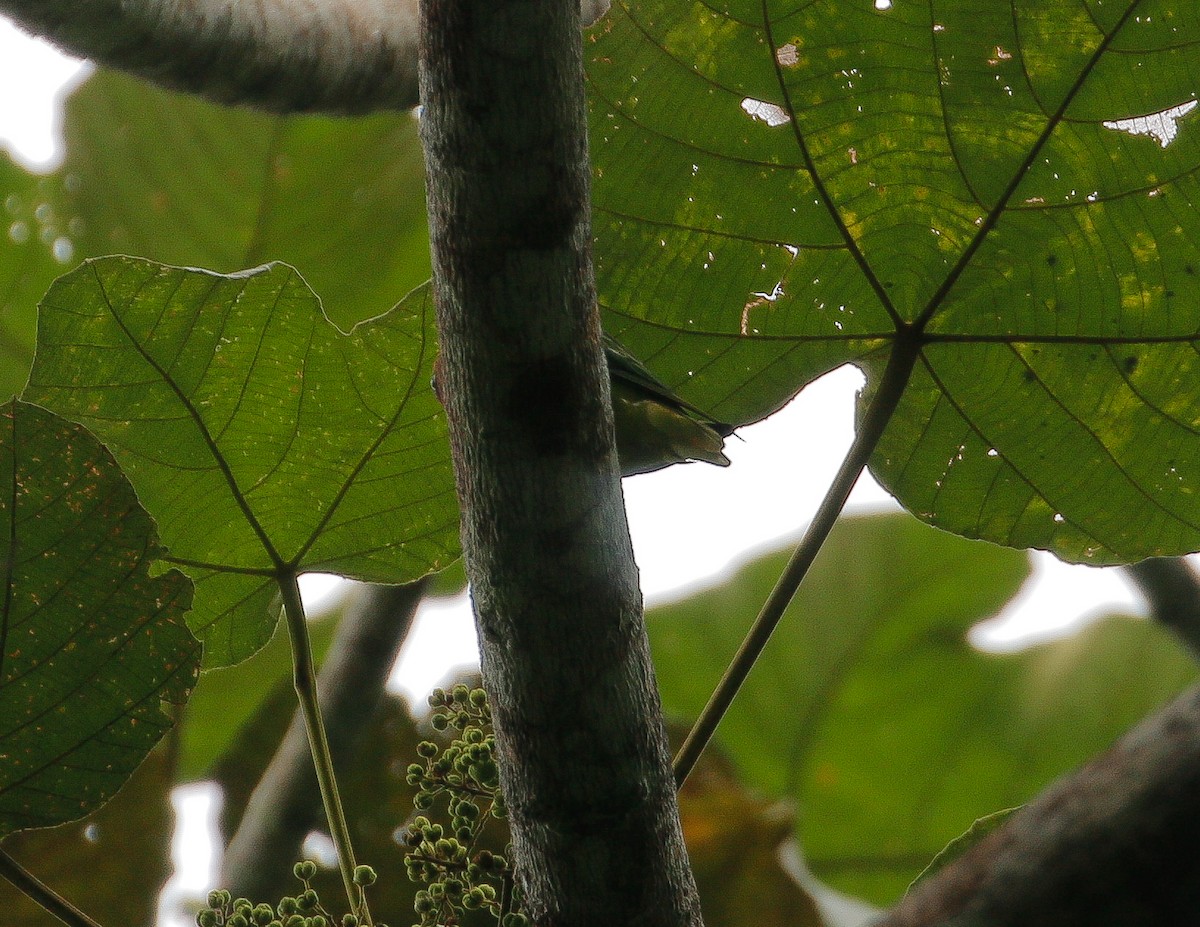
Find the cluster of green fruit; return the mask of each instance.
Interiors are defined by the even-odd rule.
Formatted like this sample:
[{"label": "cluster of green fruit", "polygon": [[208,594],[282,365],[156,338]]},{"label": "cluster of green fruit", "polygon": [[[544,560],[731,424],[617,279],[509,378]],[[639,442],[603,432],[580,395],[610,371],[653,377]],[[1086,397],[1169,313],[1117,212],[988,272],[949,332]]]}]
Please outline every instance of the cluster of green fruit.
[{"label": "cluster of green fruit", "polygon": [[412,927],[440,927],[458,924],[467,911],[485,911],[495,916],[501,927],[528,927],[528,918],[519,911],[519,893],[507,857],[476,847],[488,820],[505,818],[489,708],[485,690],[460,684],[448,691],[436,688],[429,698],[432,726],[439,731],[454,729],[458,736],[444,748],[429,740],[418,744],[417,752],[424,762],[409,765],[405,781],[418,789],[413,802],[418,810],[429,810],[439,798],[446,798],[450,820],[448,829],[421,814],[407,826],[404,839],[408,848],[405,861],[408,878],[424,886],[417,893],[413,908],[421,919]]},{"label": "cluster of green fruit", "polygon": [[[336,920],[323,906],[310,881],[317,873],[317,865],[309,859],[295,864],[293,873],[303,886],[303,890],[295,896],[285,896],[273,907],[267,903],[255,904],[244,898],[233,899],[228,891],[221,889],[210,892],[207,897],[207,904],[196,914],[197,927],[360,927],[360,918],[353,914],[346,914]],[[365,889],[376,881],[376,874],[370,866],[361,865],[354,868],[353,879],[361,897]],[[388,927],[384,923],[374,927]]]}]

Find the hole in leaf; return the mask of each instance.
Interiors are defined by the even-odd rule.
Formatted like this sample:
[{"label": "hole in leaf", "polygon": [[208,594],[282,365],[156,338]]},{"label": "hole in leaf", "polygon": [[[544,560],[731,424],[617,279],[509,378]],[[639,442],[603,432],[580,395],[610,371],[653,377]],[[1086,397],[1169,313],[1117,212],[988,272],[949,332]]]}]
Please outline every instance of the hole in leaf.
[{"label": "hole in leaf", "polygon": [[1162,148],[1166,148],[1178,135],[1178,121],[1198,107],[1198,101],[1194,99],[1159,112],[1122,119],[1102,122],[1105,128],[1125,132],[1134,136],[1150,136],[1157,140]]},{"label": "hole in leaf", "polygon": [[752,118],[763,122],[772,127],[782,125],[790,121],[790,117],[782,108],[775,104],[747,97],[741,101],[741,108]]}]

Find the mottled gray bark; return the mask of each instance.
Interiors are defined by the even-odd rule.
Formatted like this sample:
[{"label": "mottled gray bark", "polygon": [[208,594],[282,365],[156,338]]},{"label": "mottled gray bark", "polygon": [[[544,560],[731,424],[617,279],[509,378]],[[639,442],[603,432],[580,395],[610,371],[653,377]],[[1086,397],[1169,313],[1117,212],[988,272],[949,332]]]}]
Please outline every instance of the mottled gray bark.
[{"label": "mottled gray bark", "polygon": [[679,927],[700,924],[699,904],[686,858],[621,494],[590,260],[589,186],[579,13],[576,5],[535,0],[430,0],[422,5],[421,56],[422,135],[428,164],[428,194],[441,344],[438,384],[447,408],[462,514],[463,541],[481,643],[484,680],[491,694],[517,862],[532,916],[539,927],[633,924]]},{"label": "mottled gray bark", "polygon": [[[223,858],[221,884],[237,895],[256,899],[280,897],[284,889],[296,888],[292,870],[306,836],[320,825],[322,804],[304,723],[298,712],[256,787]],[[342,770],[348,763],[383,696],[384,687],[422,597],[425,581],[402,586],[370,586],[343,618],[319,674],[317,684],[335,769]]]}]

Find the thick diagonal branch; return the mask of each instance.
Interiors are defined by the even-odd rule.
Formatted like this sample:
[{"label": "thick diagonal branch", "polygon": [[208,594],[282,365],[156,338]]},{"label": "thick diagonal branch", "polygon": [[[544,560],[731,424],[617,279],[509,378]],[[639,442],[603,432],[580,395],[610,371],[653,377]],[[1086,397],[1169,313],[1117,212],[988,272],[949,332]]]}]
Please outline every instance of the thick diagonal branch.
[{"label": "thick diagonal branch", "polygon": [[234,3],[229,0],[0,0],[0,10],[29,32],[44,37],[68,52],[176,89],[197,93],[221,102],[244,103],[280,112],[324,111],[350,113],[410,107],[416,103],[416,0],[248,0]]},{"label": "thick diagonal branch", "polygon": [[[49,40],[67,52],[142,77],[169,88],[196,93],[218,102],[248,105],[277,112],[319,112],[351,114],[412,108],[417,102],[417,0],[102,0],[0,0],[0,11],[29,32]],[[585,20],[592,21],[607,8],[606,0],[583,0]]]},{"label": "thick diagonal branch", "polygon": [[875,927],[1130,927],[1136,925],[1196,923],[1200,898],[1200,687],[1189,690],[1166,708],[1142,722],[1108,751],[1052,786],[1000,829],[946,868],[921,884]]}]

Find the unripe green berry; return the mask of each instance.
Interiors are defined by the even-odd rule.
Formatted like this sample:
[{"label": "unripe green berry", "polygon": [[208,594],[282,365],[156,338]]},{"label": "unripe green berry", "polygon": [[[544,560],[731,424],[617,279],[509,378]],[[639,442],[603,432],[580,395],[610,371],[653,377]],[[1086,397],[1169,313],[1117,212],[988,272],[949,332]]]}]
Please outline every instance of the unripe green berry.
[{"label": "unripe green berry", "polygon": [[242,896],[233,901],[232,906],[233,912],[240,913],[248,917],[253,907],[252,903],[247,899]]},{"label": "unripe green berry", "polygon": [[260,927],[266,927],[274,918],[275,913],[271,906],[264,903],[260,903],[253,908],[251,916],[252,922]]},{"label": "unripe green berry", "polygon": [[291,896],[285,896],[280,899],[276,909],[279,915],[284,917],[296,913],[297,909],[297,903],[295,897]]},{"label": "unripe green berry", "polygon": [[353,914],[347,913],[342,916],[341,927],[359,927],[359,922],[357,916]]},{"label": "unripe green berry", "polygon": [[470,703],[477,708],[482,708],[488,701],[486,690],[477,687],[471,690],[469,694]]},{"label": "unripe green berry", "polygon": [[418,744],[416,749],[418,755],[427,758],[431,758],[437,755],[438,751],[438,746],[434,743],[430,741],[423,741]]},{"label": "unripe green berry", "polygon": [[453,686],[451,693],[452,700],[457,703],[464,704],[468,702],[470,693],[470,689],[464,683],[460,683]]},{"label": "unripe green berry", "polygon": [[418,792],[413,798],[413,805],[419,810],[428,810],[434,803],[434,799],[433,795],[427,792]]},{"label": "unripe green berry", "polygon": [[429,706],[436,708],[445,704],[447,700],[447,694],[445,689],[441,687],[435,687],[430,693],[428,697]]},{"label": "unripe green berry", "polygon": [[469,910],[475,910],[481,907],[485,900],[483,893],[478,886],[474,887],[463,896],[462,901],[463,907]]},{"label": "unripe green berry", "polygon": [[319,902],[318,893],[310,888],[302,893],[297,898],[297,903],[300,910],[310,910],[316,907]]},{"label": "unripe green berry", "polygon": [[328,927],[328,920],[324,915],[318,914],[313,916],[309,919],[310,923],[310,927]]},{"label": "unripe green berry", "polygon": [[245,915],[240,912],[236,912],[226,921],[227,927],[250,927],[250,921]]},{"label": "unripe green berry", "polygon": [[302,881],[307,881],[315,877],[318,871],[316,863],[311,860],[303,860],[295,864],[293,868],[293,872],[296,878]]},{"label": "unripe green berry", "polygon": [[445,731],[449,725],[450,718],[445,713],[437,713],[432,715],[430,721],[432,727],[437,731]]},{"label": "unripe green berry", "polygon": [[494,759],[487,757],[481,759],[472,767],[472,774],[479,783],[487,788],[495,788],[498,783],[498,767]]},{"label": "unripe green berry", "polygon": [[374,884],[377,878],[377,874],[372,867],[365,865],[359,865],[355,867],[353,874],[353,881],[355,885],[362,887],[366,887]]},{"label": "unripe green berry", "polygon": [[217,927],[219,920],[218,912],[210,908],[206,908],[197,913],[196,920],[198,927]]}]

